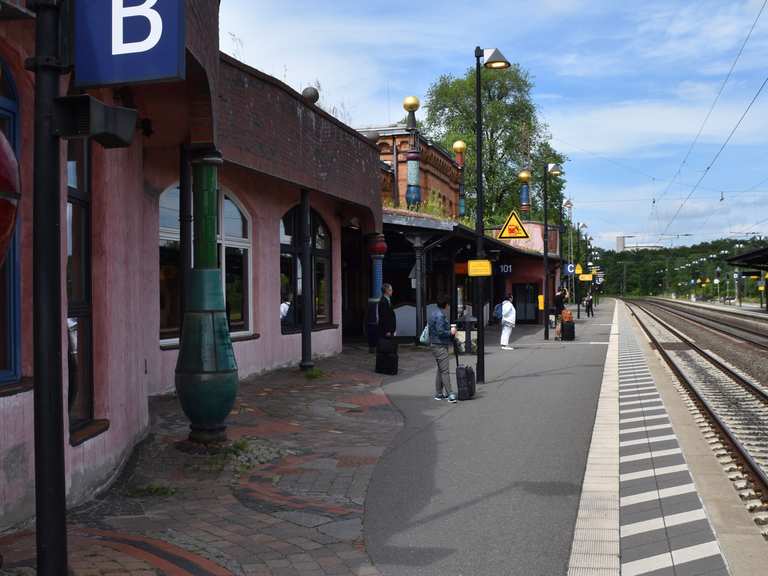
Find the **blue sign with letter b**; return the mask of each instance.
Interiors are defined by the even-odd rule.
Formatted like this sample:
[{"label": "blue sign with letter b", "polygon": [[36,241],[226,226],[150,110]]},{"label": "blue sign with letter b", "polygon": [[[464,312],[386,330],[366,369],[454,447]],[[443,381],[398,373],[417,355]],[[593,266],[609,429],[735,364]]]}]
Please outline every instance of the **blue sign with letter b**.
[{"label": "blue sign with letter b", "polygon": [[185,0],[76,0],[75,5],[75,82],[78,87],[123,84],[166,80],[183,79],[185,72]]}]

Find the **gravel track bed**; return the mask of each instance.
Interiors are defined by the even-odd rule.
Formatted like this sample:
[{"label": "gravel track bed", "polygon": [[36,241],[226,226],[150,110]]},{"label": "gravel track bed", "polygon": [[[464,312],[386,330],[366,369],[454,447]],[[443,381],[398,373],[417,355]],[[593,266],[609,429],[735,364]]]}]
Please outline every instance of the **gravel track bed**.
[{"label": "gravel track bed", "polygon": [[644,301],[643,305],[663,319],[672,326],[691,338],[701,347],[709,350],[756,381],[768,386],[768,357],[755,347],[745,343],[736,343],[733,339],[717,334],[694,323],[668,313],[664,314],[664,308]]},{"label": "gravel track bed", "polygon": [[[739,327],[764,334],[763,337],[768,344],[768,319],[753,319],[736,315],[705,308],[677,304],[668,302],[661,303],[649,301],[658,307],[690,315],[701,321],[714,323],[730,330],[738,330]],[[758,338],[753,333],[750,338]]]}]

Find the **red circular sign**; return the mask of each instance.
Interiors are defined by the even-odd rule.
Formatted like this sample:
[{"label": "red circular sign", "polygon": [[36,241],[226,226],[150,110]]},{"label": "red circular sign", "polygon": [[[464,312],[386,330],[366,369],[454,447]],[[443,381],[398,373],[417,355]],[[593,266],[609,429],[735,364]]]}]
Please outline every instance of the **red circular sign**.
[{"label": "red circular sign", "polygon": [[15,226],[20,192],[18,163],[11,147],[4,135],[0,131],[0,266],[4,262],[6,254]]}]

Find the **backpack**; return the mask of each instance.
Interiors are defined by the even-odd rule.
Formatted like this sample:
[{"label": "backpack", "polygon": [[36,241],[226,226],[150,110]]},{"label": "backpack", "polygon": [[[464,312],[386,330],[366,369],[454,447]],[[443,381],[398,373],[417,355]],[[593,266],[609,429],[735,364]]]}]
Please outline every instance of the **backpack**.
[{"label": "backpack", "polygon": [[501,320],[503,315],[502,308],[502,303],[498,303],[494,308],[494,310],[493,314],[495,319]]}]

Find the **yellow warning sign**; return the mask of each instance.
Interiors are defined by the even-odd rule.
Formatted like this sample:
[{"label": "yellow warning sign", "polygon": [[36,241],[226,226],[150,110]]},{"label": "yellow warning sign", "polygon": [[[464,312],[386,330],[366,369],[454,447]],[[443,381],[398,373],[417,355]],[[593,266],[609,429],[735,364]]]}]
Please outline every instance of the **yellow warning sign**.
[{"label": "yellow warning sign", "polygon": [[529,235],[523,225],[517,213],[513,210],[506,221],[499,234],[497,239],[528,239]]},{"label": "yellow warning sign", "polygon": [[583,273],[583,268],[580,263],[579,265],[578,262],[575,267],[575,274],[580,275]]}]

